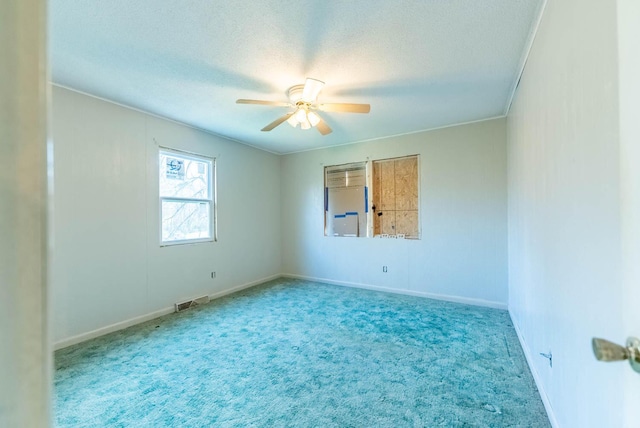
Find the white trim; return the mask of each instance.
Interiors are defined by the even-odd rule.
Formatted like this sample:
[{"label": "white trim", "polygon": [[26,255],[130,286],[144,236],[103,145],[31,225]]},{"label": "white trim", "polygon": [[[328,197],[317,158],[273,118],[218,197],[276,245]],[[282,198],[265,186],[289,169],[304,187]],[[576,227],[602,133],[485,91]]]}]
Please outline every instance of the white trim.
[{"label": "white trim", "polygon": [[[120,330],[163,316],[170,314],[175,312],[175,306],[168,307],[143,315],[119,322],[84,333],[83,333],[55,342],[53,346],[54,350],[58,350],[64,348]],[[214,293],[209,295],[209,299],[213,300],[260,284],[281,277],[280,273],[247,283]]]},{"label": "white trim", "polygon": [[53,346],[54,350],[58,350],[64,348],[120,330],[169,314],[175,311],[175,307],[171,306],[143,315],[119,322],[103,327],[58,341]]},{"label": "white trim", "polygon": [[416,291],[404,289],[398,289],[353,282],[339,281],[323,278],[318,278],[301,275],[285,273],[282,277],[301,279],[354,288],[358,288],[404,295],[420,297],[452,302],[503,310],[507,310],[507,304],[505,303],[480,299],[448,295],[433,293]]},{"label": "white trim", "polygon": [[213,227],[212,231],[213,239],[216,243],[218,240],[218,220],[217,197],[218,193],[217,182],[217,159],[213,157],[212,166],[212,183],[211,181],[213,196],[213,209],[212,213],[213,219],[212,218]]},{"label": "white trim", "polygon": [[209,161],[211,164],[216,158],[208,155],[186,150],[176,149],[171,147],[158,144],[154,137],[154,141],[157,145],[160,152],[164,151],[165,152],[186,158],[197,161],[204,161],[202,160]]},{"label": "white trim", "polygon": [[247,283],[240,285],[224,290],[209,295],[210,299],[213,300],[247,289],[278,278],[283,276],[280,274],[276,274],[263,278]]},{"label": "white trim", "polygon": [[162,248],[177,246],[194,244],[209,243],[213,243],[217,240],[212,237],[199,238],[179,240],[169,241],[162,241],[162,237],[160,237],[161,243],[160,241],[159,247]]},{"label": "white trim", "polygon": [[543,0],[543,1],[540,7],[538,15],[530,31],[526,45],[519,63],[519,71],[515,79],[512,84],[511,93],[504,108],[504,116],[508,115],[524,71],[532,48],[547,4],[547,0]]},{"label": "white trim", "polygon": [[[507,305],[503,303],[481,299],[477,299],[400,289],[395,289],[379,286],[320,278],[291,274],[276,274],[210,294],[209,299],[214,300],[281,277],[288,278],[303,279],[311,281],[355,288],[428,298],[459,303],[505,310],[507,309]],[[70,346],[139,324],[175,312],[175,307],[171,306],[153,312],[116,323],[60,340],[53,345],[54,351]],[[525,353],[529,362],[528,352]],[[553,428],[558,428],[556,423]],[[538,381],[534,372],[534,378]],[[516,327],[519,338],[520,334]],[[547,403],[543,399],[547,408]]]},{"label": "white trim", "polygon": [[533,363],[532,355],[529,348],[513,315],[509,309],[509,314],[513,325],[516,332],[528,365],[535,382],[546,411],[549,420],[553,428],[558,428],[560,427],[555,416],[552,406],[540,377]]}]

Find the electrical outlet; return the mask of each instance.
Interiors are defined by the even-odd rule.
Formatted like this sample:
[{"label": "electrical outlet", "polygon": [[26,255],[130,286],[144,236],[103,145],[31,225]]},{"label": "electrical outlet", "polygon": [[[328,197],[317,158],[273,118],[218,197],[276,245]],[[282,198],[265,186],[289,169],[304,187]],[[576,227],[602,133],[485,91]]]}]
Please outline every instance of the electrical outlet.
[{"label": "electrical outlet", "polygon": [[213,271],[211,273],[211,278],[214,279],[216,278],[216,273],[217,272]]},{"label": "electrical outlet", "polygon": [[387,266],[383,266],[383,273],[387,273]]}]

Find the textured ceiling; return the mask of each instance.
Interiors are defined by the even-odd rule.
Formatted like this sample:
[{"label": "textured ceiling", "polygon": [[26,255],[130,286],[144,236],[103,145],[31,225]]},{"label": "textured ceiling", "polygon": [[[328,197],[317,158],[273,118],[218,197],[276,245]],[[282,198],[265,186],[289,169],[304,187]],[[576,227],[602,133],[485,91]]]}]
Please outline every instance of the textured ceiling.
[{"label": "textured ceiling", "polygon": [[[280,154],[402,134],[504,115],[511,98],[542,0],[413,0],[288,1],[270,0],[234,1],[94,0],[50,0],[50,52],[53,82],[185,123]],[[268,133],[259,129],[287,112],[286,108],[234,104],[238,98],[286,101],[286,89],[304,82],[306,76],[327,82],[319,97],[320,102],[371,103],[371,114],[321,113],[334,132],[323,137],[314,129],[303,131],[285,123]]]}]

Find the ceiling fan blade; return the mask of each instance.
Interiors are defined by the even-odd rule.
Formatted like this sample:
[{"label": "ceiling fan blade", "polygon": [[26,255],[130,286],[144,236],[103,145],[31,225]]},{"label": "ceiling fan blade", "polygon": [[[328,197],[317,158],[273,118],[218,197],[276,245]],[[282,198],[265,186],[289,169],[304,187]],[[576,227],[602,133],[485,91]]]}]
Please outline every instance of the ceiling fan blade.
[{"label": "ceiling fan blade", "polygon": [[307,78],[303,89],[302,100],[310,103],[314,103],[319,93],[322,89],[325,83],[316,79]]},{"label": "ceiling fan blade", "polygon": [[290,112],[272,122],[268,125],[261,129],[261,131],[270,131],[284,122],[292,116],[295,112]]},{"label": "ceiling fan blade", "polygon": [[325,121],[321,119],[320,122],[317,123],[316,127],[318,130],[322,135],[326,135],[332,132],[332,129],[327,125]]},{"label": "ceiling fan blade", "polygon": [[339,112],[364,113],[370,113],[370,104],[337,103],[329,103],[327,104],[319,104],[318,109],[322,111]]},{"label": "ceiling fan blade", "polygon": [[238,104],[255,104],[260,105],[277,106],[290,107],[291,105],[290,103],[284,102],[271,101],[261,100],[243,99],[239,99],[235,102]]}]

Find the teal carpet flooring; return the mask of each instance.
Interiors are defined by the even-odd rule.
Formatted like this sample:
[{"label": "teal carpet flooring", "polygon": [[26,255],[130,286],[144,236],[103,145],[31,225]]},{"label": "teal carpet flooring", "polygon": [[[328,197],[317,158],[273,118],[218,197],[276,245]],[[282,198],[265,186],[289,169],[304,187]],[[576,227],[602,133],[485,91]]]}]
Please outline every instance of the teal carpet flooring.
[{"label": "teal carpet flooring", "polygon": [[290,279],[279,279],[180,313],[170,315],[55,352],[55,425],[61,427],[546,427],[550,426],[509,317],[505,311]]}]

